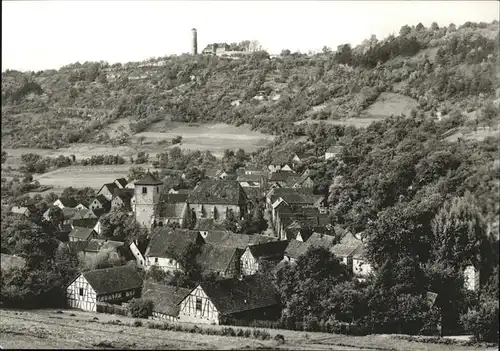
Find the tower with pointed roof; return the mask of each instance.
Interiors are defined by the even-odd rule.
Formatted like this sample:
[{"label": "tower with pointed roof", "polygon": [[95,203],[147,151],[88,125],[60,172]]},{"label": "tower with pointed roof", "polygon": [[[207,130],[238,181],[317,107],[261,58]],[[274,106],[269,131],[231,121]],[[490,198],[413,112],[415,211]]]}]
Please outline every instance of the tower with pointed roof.
[{"label": "tower with pointed roof", "polygon": [[148,171],[145,176],[141,179],[134,183],[135,187],[135,216],[137,223],[149,230],[152,226],[155,219],[163,183],[154,176]]}]

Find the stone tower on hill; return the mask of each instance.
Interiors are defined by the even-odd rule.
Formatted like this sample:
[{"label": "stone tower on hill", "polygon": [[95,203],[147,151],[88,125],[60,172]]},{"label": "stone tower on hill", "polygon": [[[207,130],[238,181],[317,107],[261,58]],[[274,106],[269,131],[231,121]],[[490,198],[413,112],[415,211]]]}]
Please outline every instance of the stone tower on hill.
[{"label": "stone tower on hill", "polygon": [[155,219],[163,183],[155,177],[148,171],[143,178],[134,183],[135,187],[135,217],[138,224],[150,230]]},{"label": "stone tower on hill", "polygon": [[197,31],[194,27],[191,31],[192,31],[192,49],[191,51],[192,55],[197,55]]}]

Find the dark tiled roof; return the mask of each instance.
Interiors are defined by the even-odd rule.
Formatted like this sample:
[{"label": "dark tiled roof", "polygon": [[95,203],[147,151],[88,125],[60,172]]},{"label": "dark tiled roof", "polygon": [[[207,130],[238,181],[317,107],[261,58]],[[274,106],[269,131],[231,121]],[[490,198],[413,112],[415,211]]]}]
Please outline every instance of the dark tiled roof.
[{"label": "dark tiled roof", "polygon": [[78,253],[85,251],[90,241],[75,241],[73,242],[69,242],[67,243],[68,247],[72,252],[77,254]]},{"label": "dark tiled roof", "polygon": [[212,218],[198,218],[195,227],[196,230],[204,231],[215,230],[219,230],[224,231],[225,229],[224,225],[221,223],[219,223]]},{"label": "dark tiled roof", "polygon": [[269,242],[278,240],[274,237],[266,236],[257,234],[253,235],[239,234],[233,233],[229,231],[218,231],[214,230],[208,232],[204,240],[207,243],[220,246],[233,247],[241,249],[245,249],[247,246]]},{"label": "dark tiled roof", "polygon": [[187,201],[188,197],[188,193],[179,193],[175,194],[162,194],[159,201],[162,202],[173,204],[178,203],[183,203]]},{"label": "dark tiled roof", "polygon": [[115,249],[124,245],[124,243],[122,242],[109,240],[95,239],[91,239],[89,243],[85,250],[85,251],[90,252],[98,252],[102,250],[113,249]]},{"label": "dark tiled roof", "polygon": [[254,257],[259,260],[265,260],[278,261],[283,259],[285,250],[288,244],[288,241],[275,241],[266,243],[253,245],[249,246],[248,248]]},{"label": "dark tiled roof", "polygon": [[311,246],[306,243],[293,239],[292,239],[285,250],[285,255],[291,258],[296,259],[300,256],[306,253],[307,249]]},{"label": "dark tiled roof", "polygon": [[341,238],[340,242],[333,247],[332,251],[336,256],[341,257],[346,257],[350,255],[353,255],[354,251],[362,244],[361,240],[360,240],[353,236],[353,234],[349,232],[348,232]]},{"label": "dark tiled roof", "polygon": [[82,273],[84,277],[89,283],[98,295],[119,292],[128,290],[141,288],[143,284],[143,280],[138,273],[135,267],[127,265],[115,267],[95,270]]},{"label": "dark tiled roof", "polygon": [[233,258],[237,259],[239,252],[238,248],[230,247],[225,247],[208,244],[203,245],[200,253],[197,258],[198,263],[204,272],[208,273],[211,272],[225,272],[229,266]]},{"label": "dark tiled roof", "polygon": [[246,200],[246,195],[237,181],[233,180],[206,180],[199,183],[193,191],[189,194],[188,201],[191,204],[215,204],[238,205],[243,205]]},{"label": "dark tiled roof", "polygon": [[[118,187],[114,182],[112,183],[107,183],[102,186],[98,193],[104,188],[107,188],[110,193],[113,194],[116,188],[117,190],[118,188]],[[101,201],[98,194],[97,198]],[[101,194],[100,194],[101,196],[103,195]]]},{"label": "dark tiled roof", "polygon": [[262,191],[263,190],[259,187],[242,187],[242,188],[246,195],[248,199],[259,199],[263,198]]},{"label": "dark tiled roof", "polygon": [[240,280],[235,278],[231,279],[220,280],[215,282],[202,283],[201,286],[204,291],[220,313],[225,315],[267,307],[273,306],[279,303],[277,293],[274,289],[272,283],[259,275],[252,275]]},{"label": "dark tiled roof", "polygon": [[78,210],[74,208],[72,208],[66,207],[62,209],[63,215],[64,215],[64,219],[67,220],[74,218],[80,211],[86,211],[84,210]]},{"label": "dark tiled roof", "polygon": [[117,188],[119,189],[115,189],[114,194],[114,196],[120,197],[122,200],[130,202],[130,201],[134,195],[134,189],[122,188],[124,189]]},{"label": "dark tiled roof", "polygon": [[75,200],[70,198],[62,197],[61,196],[58,200],[66,207],[72,208],[77,206],[77,204]]},{"label": "dark tiled roof", "polygon": [[[332,236],[317,233],[313,233],[309,239],[307,240],[307,244],[314,247],[323,247],[329,249],[335,248],[334,247],[334,246],[336,238]],[[344,256],[339,256],[342,257]]]},{"label": "dark tiled roof", "polygon": [[72,223],[73,225],[73,226],[89,228],[94,228],[98,221],[98,218],[85,218],[83,219],[73,219]]},{"label": "dark tiled roof", "polygon": [[26,260],[23,258],[18,256],[5,254],[2,253],[0,256],[0,262],[1,270],[8,270],[14,268],[22,268],[26,265]]},{"label": "dark tiled roof", "polygon": [[161,185],[164,184],[149,172],[147,172],[144,177],[134,183],[136,185]]},{"label": "dark tiled roof", "polygon": [[180,302],[189,294],[191,290],[169,285],[158,284],[147,281],[144,284],[142,296],[143,299],[153,301],[154,306],[153,311],[161,313],[171,316],[177,317],[180,310]]},{"label": "dark tiled roof", "polygon": [[318,200],[322,199],[324,196],[320,195],[308,194],[298,193],[294,193],[296,194],[284,194],[280,196],[286,202],[291,205],[295,204],[306,205],[311,205],[315,204]]},{"label": "dark tiled roof", "polygon": [[296,173],[288,171],[278,171],[280,172],[275,172],[270,175],[269,180],[270,181],[272,182],[275,181],[287,182],[289,178],[297,178],[298,176]]},{"label": "dark tiled roof", "polygon": [[81,240],[88,240],[90,237],[94,232],[93,228],[77,227],[75,226],[71,231],[69,234],[69,237],[74,238]]},{"label": "dark tiled roof", "polygon": [[173,229],[165,227],[158,227],[153,230],[152,237],[148,250],[147,256],[152,257],[172,258],[170,254],[172,252],[177,255],[182,254],[185,248],[191,243],[200,242],[201,238],[198,231],[191,230]]},{"label": "dark tiled roof", "polygon": [[119,178],[114,181],[118,183],[123,187],[125,187],[128,183],[126,179],[124,178]]},{"label": "dark tiled roof", "polygon": [[281,153],[277,155],[276,155],[272,158],[271,165],[283,165],[289,162],[291,158],[291,155],[287,153]]},{"label": "dark tiled roof", "polygon": [[255,182],[260,183],[262,176],[263,175],[255,174],[241,174],[243,175],[238,175],[237,180],[239,182]]},{"label": "dark tiled roof", "polygon": [[313,189],[311,188],[298,188],[285,187],[281,188],[276,188],[268,192],[267,196],[269,197],[274,196],[279,196],[287,194],[312,194]]}]

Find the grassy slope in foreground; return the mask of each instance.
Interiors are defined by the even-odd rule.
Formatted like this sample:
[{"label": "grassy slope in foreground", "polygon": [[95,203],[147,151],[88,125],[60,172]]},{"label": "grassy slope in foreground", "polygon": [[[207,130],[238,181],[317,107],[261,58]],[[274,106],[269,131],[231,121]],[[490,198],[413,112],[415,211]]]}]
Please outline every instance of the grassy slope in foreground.
[{"label": "grassy slope in foreground", "polygon": [[[365,349],[388,350],[487,350],[483,348],[463,347],[455,345],[447,345],[427,344],[394,339],[388,336],[378,335],[359,337],[321,333],[311,333],[269,329],[271,340],[258,340],[251,338],[217,336],[157,330],[146,328],[147,321],[142,319],[144,327],[131,327],[124,324],[132,323],[134,319],[117,315],[99,314],[66,309],[63,313],[58,313],[54,310],[17,311],[11,310],[0,310],[0,345],[5,348],[98,348],[98,345],[117,348],[150,349],[256,349],[260,348],[305,349],[317,350],[324,349],[347,350],[361,350]],[[283,334],[287,343],[281,345],[271,339],[277,334]],[[123,325],[112,325],[103,323],[120,320]],[[197,325],[202,328],[222,328],[225,326],[215,326]],[[99,319],[95,322],[91,321],[95,316]]]}]

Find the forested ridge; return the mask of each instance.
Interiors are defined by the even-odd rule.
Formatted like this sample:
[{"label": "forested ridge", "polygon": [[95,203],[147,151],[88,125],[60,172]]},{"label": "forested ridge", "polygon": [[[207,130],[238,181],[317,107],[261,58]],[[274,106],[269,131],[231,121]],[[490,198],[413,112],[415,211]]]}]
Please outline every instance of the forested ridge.
[{"label": "forested ridge", "polygon": [[[455,110],[463,113],[476,112],[493,102],[498,84],[498,22],[488,24],[468,22],[458,28],[452,24],[440,27],[437,23],[427,29],[421,25],[402,27],[398,36],[390,36],[381,40],[374,37],[353,48],[348,44],[340,45],[335,52],[325,46],[322,53],[307,55],[284,50],[278,57],[270,58],[266,52],[261,51],[236,59],[202,55],[183,55],[149,59],[143,62],[109,64],[105,62],[90,62],[70,64],[60,69],[35,72],[6,71],[2,73],[2,142],[5,147],[58,147],[74,142],[126,143],[128,136],[108,136],[103,129],[107,124],[119,118],[128,118],[132,132],[139,132],[155,121],[167,118],[187,122],[219,121],[238,125],[245,123],[264,132],[279,134],[286,132],[301,134],[307,126],[295,126],[293,122],[309,118],[313,119],[340,120],[350,117],[362,117],[364,108],[368,107],[382,92],[393,92],[416,99],[418,103],[417,112],[429,116],[439,113],[446,116]],[[479,113],[475,115],[479,125],[489,125],[492,115]],[[326,105],[313,111],[312,107]]]}]

